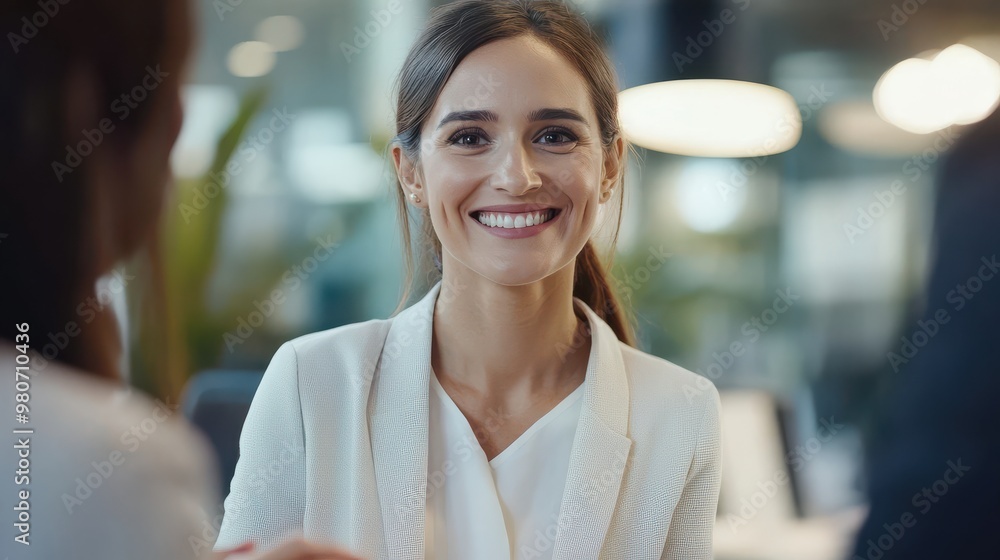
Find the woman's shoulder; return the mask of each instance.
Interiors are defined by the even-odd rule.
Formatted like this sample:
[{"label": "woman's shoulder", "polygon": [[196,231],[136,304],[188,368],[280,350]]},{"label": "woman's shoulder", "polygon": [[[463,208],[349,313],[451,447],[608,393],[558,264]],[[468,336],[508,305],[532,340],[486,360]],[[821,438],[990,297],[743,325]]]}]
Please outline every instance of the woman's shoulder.
[{"label": "woman's shoulder", "polygon": [[[164,402],[126,384],[95,376],[68,364],[53,360],[41,365],[30,363],[24,386],[29,411],[24,427],[37,427],[36,432],[44,431],[63,445],[98,446],[115,446],[139,436],[146,447],[171,447],[179,442],[190,442],[195,452],[209,449],[202,435],[182,417],[178,403],[168,400]],[[0,360],[13,363],[15,354],[0,348]],[[159,437],[147,437],[146,432],[157,432]]]},{"label": "woman's shoulder", "polygon": [[[21,437],[30,448],[30,484],[32,537],[41,546],[35,550],[52,552],[63,538],[87,551],[117,547],[122,550],[170,551],[171,557],[188,558],[193,556],[186,534],[202,530],[199,523],[207,521],[220,499],[214,456],[204,436],[185,420],[176,403],[159,401],[138,391],[95,377],[64,364],[50,361],[43,369],[30,370],[27,422],[21,427],[32,431]],[[87,532],[105,531],[97,526],[110,523],[115,528],[102,543]],[[183,538],[168,541],[165,533],[174,529],[185,532]],[[156,552],[155,557],[167,557]]]},{"label": "woman's shoulder", "polygon": [[620,342],[623,362],[629,377],[630,393],[633,404],[642,409],[647,405],[663,414],[676,414],[701,417],[705,414],[707,408],[719,408],[719,392],[711,380],[663,358],[654,355]]},{"label": "woman's shoulder", "polygon": [[621,343],[622,354],[629,385],[629,435],[634,441],[641,442],[639,446],[663,463],[670,472],[687,472],[691,459],[701,450],[710,458],[719,450],[721,403],[718,390],[710,380],[667,360]]},{"label": "woman's shoulder", "polygon": [[283,345],[294,349],[295,354],[300,357],[304,355],[310,356],[319,353],[343,350],[344,347],[348,347],[371,341],[383,340],[391,323],[392,319],[371,319],[365,321],[346,324],[323,330],[304,334],[289,340]]},{"label": "woman's shoulder", "polygon": [[392,319],[372,319],[366,321],[347,324],[324,330],[305,334],[289,340],[281,345],[274,354],[267,368],[275,374],[264,378],[273,377],[294,376],[299,384],[340,384],[347,378],[360,379],[364,372],[372,372],[380,356]]},{"label": "woman's shoulder", "polygon": [[214,462],[211,449],[203,435],[184,418],[178,403],[153,398],[140,391],[88,376],[74,369],[50,364],[42,374],[35,376],[31,386],[32,422],[48,435],[43,440],[44,448],[76,457],[70,453],[79,452],[81,457],[94,455],[122,457],[136,463],[147,459],[207,477]]}]

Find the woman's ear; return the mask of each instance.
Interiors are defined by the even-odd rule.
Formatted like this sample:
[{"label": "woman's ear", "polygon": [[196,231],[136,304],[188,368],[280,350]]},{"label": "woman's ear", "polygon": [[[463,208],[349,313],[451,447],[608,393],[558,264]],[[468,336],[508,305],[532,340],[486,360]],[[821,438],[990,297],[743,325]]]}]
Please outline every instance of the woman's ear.
[{"label": "woman's ear", "polygon": [[407,192],[418,192],[421,188],[415,163],[403,152],[402,147],[398,144],[393,144],[392,153],[396,174],[400,183]]},{"label": "woman's ear", "polygon": [[619,133],[610,147],[604,150],[604,157],[602,171],[601,192],[605,191],[616,186],[621,176],[623,166],[625,162],[625,143],[623,137]]},{"label": "woman's ear", "polygon": [[625,165],[625,140],[620,133],[611,145],[604,150],[604,171],[601,177],[601,191],[605,191],[613,188],[617,186],[622,173],[622,166]]}]

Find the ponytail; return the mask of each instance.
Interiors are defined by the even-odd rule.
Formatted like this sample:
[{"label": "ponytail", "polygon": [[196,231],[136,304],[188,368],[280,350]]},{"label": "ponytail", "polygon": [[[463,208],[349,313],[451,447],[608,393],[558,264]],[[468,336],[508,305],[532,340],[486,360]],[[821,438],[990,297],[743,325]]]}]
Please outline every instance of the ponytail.
[{"label": "ponytail", "polygon": [[595,313],[606,323],[611,327],[620,341],[632,347],[636,347],[634,331],[630,316],[620,304],[619,299],[610,285],[607,273],[604,266],[593,247],[593,241],[588,241],[576,259],[573,289],[573,295],[588,304]]}]

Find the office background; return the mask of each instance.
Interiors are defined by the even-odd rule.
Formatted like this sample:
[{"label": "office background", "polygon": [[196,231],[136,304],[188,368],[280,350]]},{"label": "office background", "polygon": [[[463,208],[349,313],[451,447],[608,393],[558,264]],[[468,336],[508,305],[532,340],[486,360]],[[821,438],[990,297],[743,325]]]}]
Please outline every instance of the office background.
[{"label": "office background", "polygon": [[[908,59],[924,60],[926,72],[955,77],[948,102],[982,110],[961,116],[968,124],[991,113],[1000,97],[1000,3],[967,0],[843,1],[797,0],[578,0],[572,3],[605,38],[623,90],[647,84],[695,79],[736,80],[774,86],[790,95],[796,139],[790,150],[743,157],[720,157],[645,149],[631,162],[618,253],[611,273],[637,315],[641,348],[711,378],[724,393],[725,462],[716,536],[717,558],[845,558],[865,507],[864,444],[887,392],[898,383],[901,366],[937,333],[918,321],[933,253],[932,230],[939,164],[969,125],[958,120],[922,123],[929,97],[913,82],[875,92],[891,68]],[[199,45],[185,96],[186,119],[171,161],[179,181],[165,235],[172,307],[179,320],[188,398],[202,398],[201,423],[221,438],[238,431],[240,404],[280,343],[304,333],[392,314],[402,293],[403,263],[385,145],[393,134],[392,78],[435,2],[424,0],[217,0],[199,3]],[[738,116],[727,126],[705,127],[722,142],[755,107],[735,94],[715,110]],[[142,351],[131,353],[134,380],[142,386]],[[949,59],[973,73],[946,72]],[[969,262],[968,278],[976,277],[980,263]],[[980,290],[1000,289],[980,276]],[[904,109],[913,105],[918,115],[909,121]]]}]

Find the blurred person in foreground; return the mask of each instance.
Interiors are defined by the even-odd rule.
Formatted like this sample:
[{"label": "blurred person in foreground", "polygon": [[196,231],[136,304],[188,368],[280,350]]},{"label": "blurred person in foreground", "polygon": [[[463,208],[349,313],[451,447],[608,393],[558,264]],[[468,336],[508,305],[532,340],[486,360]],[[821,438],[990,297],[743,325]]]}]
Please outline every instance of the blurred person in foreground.
[{"label": "blurred person in foreground", "polygon": [[[100,291],[95,283],[143,246],[152,247],[170,176],[167,158],[181,126],[180,85],[189,53],[192,30],[189,2],[173,0],[64,2],[29,0],[6,0],[0,8],[0,27],[8,38],[0,54],[0,246],[3,304],[0,308],[0,405],[6,433],[1,453],[2,557],[6,560],[71,558],[81,560],[175,560],[252,554],[253,542],[216,552],[202,540],[219,499],[210,450],[199,434],[166,406],[125,388],[119,369],[121,346],[107,292],[120,292],[130,279],[118,274]],[[260,559],[352,558],[336,549],[292,538]]]},{"label": "blurred person in foreground", "polygon": [[892,394],[880,412],[881,427],[869,452],[868,476],[871,509],[857,537],[852,559],[879,559],[1000,558],[996,528],[1000,523],[1000,424],[996,412],[1000,402],[1000,370],[997,350],[1000,345],[1000,155],[1000,110],[966,131],[945,159],[938,180],[933,257],[924,311],[888,356],[891,365],[899,370]]}]

